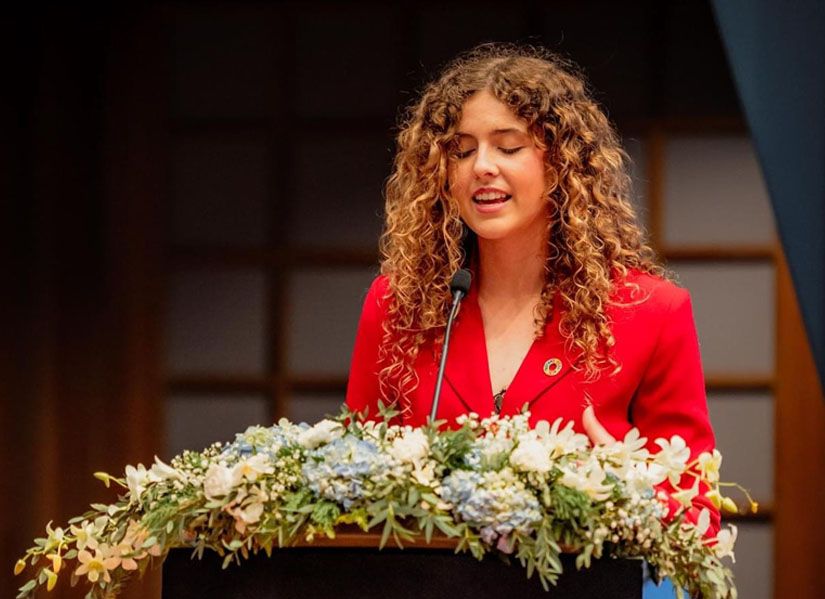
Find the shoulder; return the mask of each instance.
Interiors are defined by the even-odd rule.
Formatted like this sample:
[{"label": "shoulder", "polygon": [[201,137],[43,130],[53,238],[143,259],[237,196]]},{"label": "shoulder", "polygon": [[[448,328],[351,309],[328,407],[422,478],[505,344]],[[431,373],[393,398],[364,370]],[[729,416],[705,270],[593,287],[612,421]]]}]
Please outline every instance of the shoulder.
[{"label": "shoulder", "polygon": [[391,294],[391,290],[388,277],[385,275],[381,274],[375,277],[367,291],[363,306],[363,314],[368,315],[373,314],[379,316],[386,314],[388,301]]},{"label": "shoulder", "polygon": [[392,292],[388,275],[380,274],[376,276],[372,282],[367,295],[373,297],[377,302],[386,303],[386,301],[390,296]]},{"label": "shoulder", "polygon": [[639,316],[657,317],[676,311],[681,307],[690,305],[690,297],[688,291],[670,280],[660,276],[635,269],[630,269],[625,277],[615,281],[611,304],[616,310],[633,312]]}]

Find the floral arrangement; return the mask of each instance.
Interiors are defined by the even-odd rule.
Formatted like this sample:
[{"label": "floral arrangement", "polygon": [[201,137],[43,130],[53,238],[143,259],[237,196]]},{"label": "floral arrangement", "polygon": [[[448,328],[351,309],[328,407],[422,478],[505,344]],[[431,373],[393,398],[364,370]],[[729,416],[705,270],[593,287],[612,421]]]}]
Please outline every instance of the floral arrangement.
[{"label": "floral arrangement", "polygon": [[[345,409],[337,418],[324,420],[313,426],[282,421],[271,427],[252,426],[229,444],[215,444],[201,452],[186,451],[167,464],[156,458],[151,468],[127,466],[123,477],[95,473],[106,485],[119,485],[124,493],[112,504],[93,504],[88,512],[69,521],[68,527],[46,526],[47,537],[37,539],[15,566],[15,574],[34,567],[35,575],[20,588],[19,599],[31,597],[43,586],[50,591],[66,571],[73,585],[81,581],[89,585],[88,599],[113,597],[134,572],[143,573],[150,563],[162,560],[171,548],[191,548],[199,558],[207,548],[223,556],[224,567],[261,550],[288,546],[300,538],[334,537],[339,524],[356,525],[365,531],[381,528],[381,548],[392,538],[399,547],[421,534],[428,543],[435,532],[457,539],[457,551],[470,551],[477,559],[494,550],[514,557],[547,588],[562,572],[561,551],[575,552],[577,568],[588,567],[592,559],[604,556],[645,558],[659,577],[670,577],[677,588],[708,598],[737,597],[731,572],[720,560],[733,555],[736,527],[723,528],[712,540],[706,537],[710,514],[704,509],[695,524],[683,517],[702,480],[714,505],[736,509],[731,499],[720,494],[718,452],[703,454],[689,464],[689,451],[681,437],[655,440],[661,450],[651,454],[636,429],[616,443],[591,447],[588,438],[559,421],[528,427],[529,414],[481,419],[472,413],[462,419],[457,430],[440,430],[435,422],[419,429],[386,424],[395,412],[383,410],[383,422],[362,421]],[[667,480],[677,485],[686,473],[694,475],[695,484],[674,494],[686,508],[670,517],[658,485]]]}]

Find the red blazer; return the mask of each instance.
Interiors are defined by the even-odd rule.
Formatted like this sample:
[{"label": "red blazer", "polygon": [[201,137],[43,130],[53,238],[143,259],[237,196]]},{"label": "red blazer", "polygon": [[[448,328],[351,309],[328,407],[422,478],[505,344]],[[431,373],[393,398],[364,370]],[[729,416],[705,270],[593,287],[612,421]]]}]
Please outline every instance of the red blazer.
[{"label": "red blazer", "polygon": [[[639,287],[635,292],[625,286],[619,286],[607,310],[616,342],[612,350],[622,369],[614,375],[604,374],[594,381],[587,381],[584,371],[572,368],[579,361],[565,349],[565,341],[559,330],[559,301],[542,338],[535,340],[504,396],[501,415],[518,413],[526,403],[530,407],[532,424],[542,419],[552,423],[557,417],[573,421],[576,429],[582,433],[581,415],[588,402],[593,403],[597,418],[614,437],[621,438],[635,425],[648,440],[649,450],[657,450],[654,439],[679,434],[691,449],[691,459],[715,446],[708,416],[704,382],[697,337],[688,292],[665,280],[632,270],[626,281]],[[463,302],[453,329],[437,417],[454,424],[456,416],[472,411],[483,417],[494,411],[482,318],[477,299],[477,289],[474,284]],[[378,349],[382,339],[388,291],[388,279],[380,275],[372,284],[365,301],[355,343],[346,397],[347,405],[354,410],[369,409],[369,416],[376,416],[378,401]],[[403,407],[403,423],[415,426],[423,425],[430,413],[438,365],[431,343],[421,348],[414,366],[420,382]],[[694,503],[712,510],[712,531],[718,530],[718,513],[703,496]],[[683,485],[694,482],[686,476]]]}]

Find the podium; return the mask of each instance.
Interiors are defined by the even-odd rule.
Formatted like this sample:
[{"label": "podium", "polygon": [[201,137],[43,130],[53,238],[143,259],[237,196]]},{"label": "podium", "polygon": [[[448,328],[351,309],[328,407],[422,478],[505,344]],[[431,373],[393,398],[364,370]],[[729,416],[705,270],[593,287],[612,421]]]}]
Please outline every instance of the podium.
[{"label": "podium", "polygon": [[271,558],[263,552],[221,570],[222,559],[213,552],[205,552],[203,560],[193,559],[191,549],[177,549],[170,552],[163,566],[162,599],[338,599],[354,597],[361,599],[417,599],[423,597],[435,599],[487,598],[552,599],[562,598],[637,599],[642,598],[643,564],[641,560],[621,560],[606,558],[593,561],[590,568],[576,571],[573,555],[562,555],[563,572],[556,585],[545,591],[535,573],[529,580],[518,559],[511,557],[509,565],[493,553],[479,561],[467,553],[455,554],[456,539],[434,536],[429,545],[421,538],[399,550],[391,539],[383,549],[378,549],[380,535],[353,531],[339,534],[335,539],[319,539],[312,543],[301,542],[292,547],[273,550]]}]

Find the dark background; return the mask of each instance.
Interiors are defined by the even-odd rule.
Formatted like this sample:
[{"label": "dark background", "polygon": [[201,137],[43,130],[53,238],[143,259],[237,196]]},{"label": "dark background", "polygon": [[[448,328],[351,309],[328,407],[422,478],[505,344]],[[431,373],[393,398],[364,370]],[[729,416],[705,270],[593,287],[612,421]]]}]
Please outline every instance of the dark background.
[{"label": "dark background", "polygon": [[[3,273],[0,437],[3,446],[0,563],[5,573],[47,520],[62,522],[107,494],[89,474],[100,469],[118,474],[126,463],[145,462],[175,446],[164,417],[173,395],[207,393],[262,396],[267,418],[294,416],[301,396],[339,397],[346,379],[326,372],[293,376],[283,330],[290,313],[289,281],[297,272],[374,272],[383,180],[389,173],[395,124],[399,111],[446,60],[481,41],[538,42],[576,60],[588,75],[598,98],[626,140],[654,137],[659,130],[748,135],[710,5],[701,1],[653,2],[556,2],[284,3],[156,3],[95,10],[41,3],[0,20],[4,74],[0,171]],[[168,332],[171,279],[181,271],[233,271],[254,269],[265,292],[266,333],[259,373],[170,372],[164,357],[175,343]],[[225,156],[203,153],[198,164],[183,159],[216,142],[235,149]],[[151,597],[158,589],[155,578],[124,596]],[[726,258],[773,261],[773,253],[756,251]],[[22,581],[3,576],[0,596],[10,596]],[[266,171],[263,184],[248,175]],[[342,312],[338,320],[353,321],[352,313]],[[76,596],[60,588],[52,596]],[[197,176],[180,175],[192,166]]]}]

